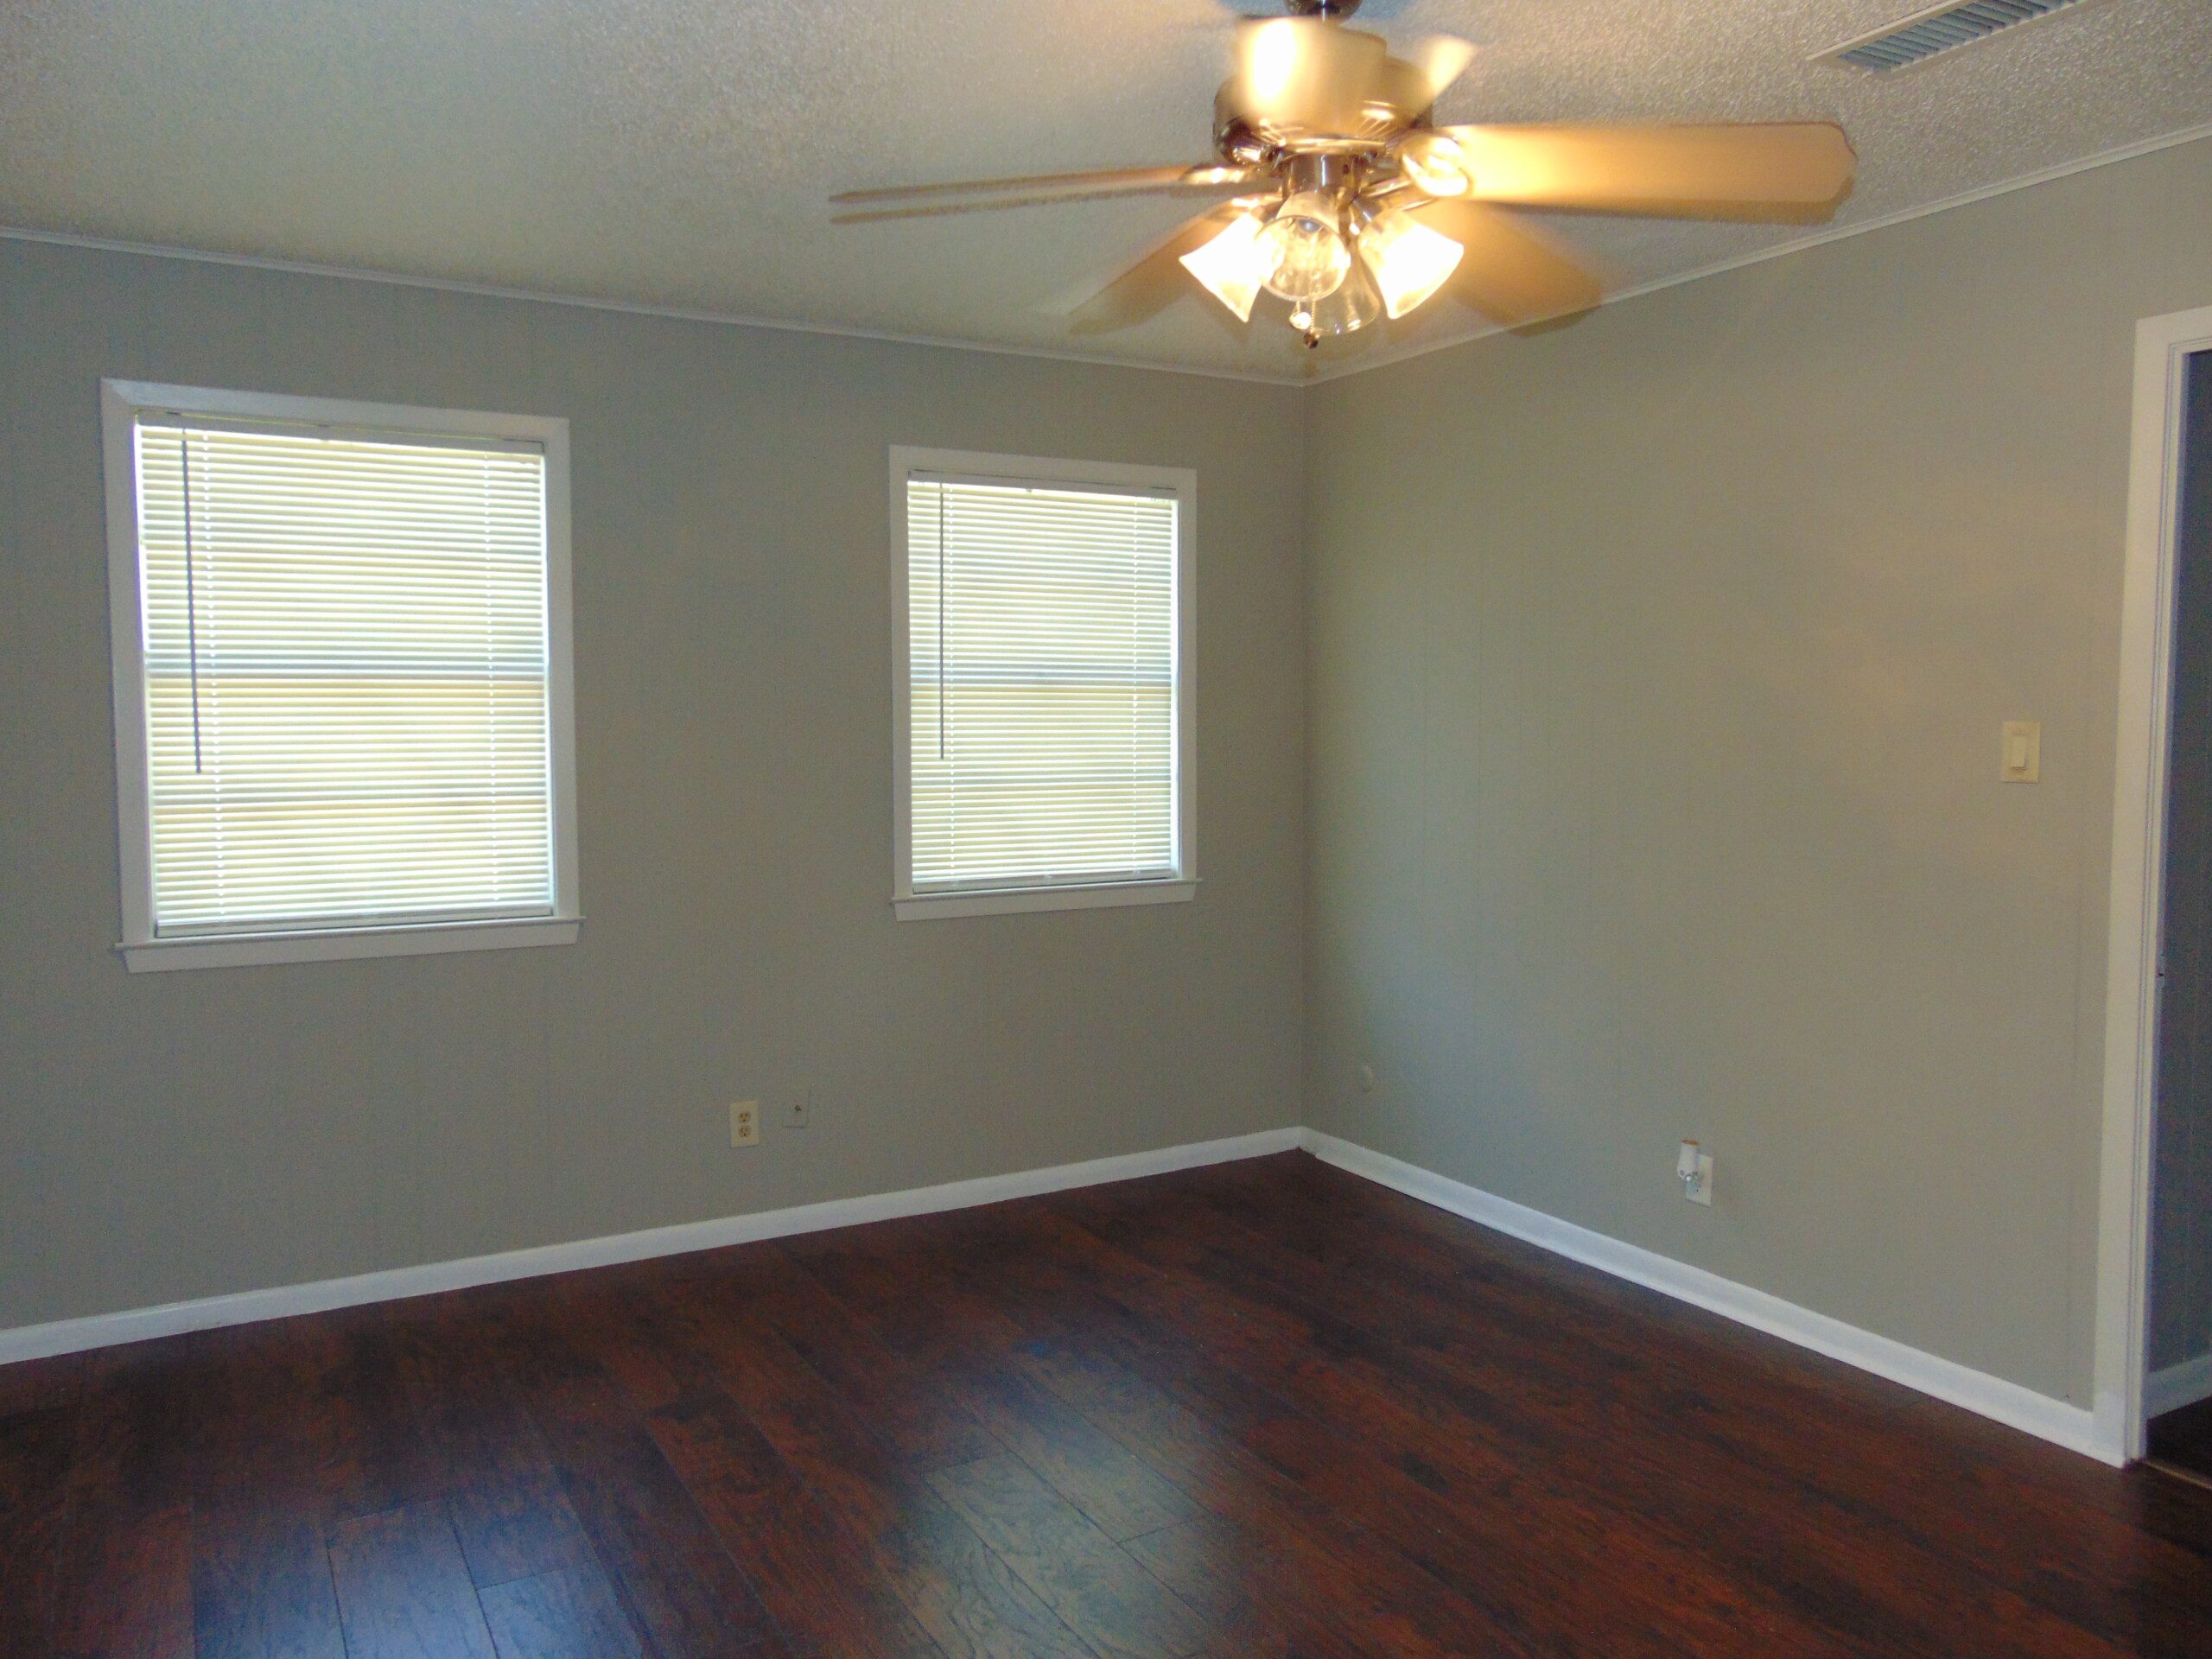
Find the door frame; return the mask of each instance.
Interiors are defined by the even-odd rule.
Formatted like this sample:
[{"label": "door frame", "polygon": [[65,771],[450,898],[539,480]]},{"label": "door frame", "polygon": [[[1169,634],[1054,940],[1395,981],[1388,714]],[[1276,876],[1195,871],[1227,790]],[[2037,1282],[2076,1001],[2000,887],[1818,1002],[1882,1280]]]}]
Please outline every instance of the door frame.
[{"label": "door frame", "polygon": [[2094,1413],[2097,1441],[2115,1462],[2144,1456],[2151,1182],[2158,1033],[2158,995],[2184,402],[2189,358],[2212,346],[2212,306],[2141,320],[2137,326],[2131,464],[2122,601],[2111,875],[2099,1211]]}]

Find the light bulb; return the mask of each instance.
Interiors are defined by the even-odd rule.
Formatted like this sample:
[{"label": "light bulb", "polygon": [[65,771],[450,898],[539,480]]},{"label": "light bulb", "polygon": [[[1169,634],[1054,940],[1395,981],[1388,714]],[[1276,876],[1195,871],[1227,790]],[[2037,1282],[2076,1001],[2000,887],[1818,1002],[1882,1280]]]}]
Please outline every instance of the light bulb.
[{"label": "light bulb", "polygon": [[1384,315],[1384,302],[1363,264],[1355,264],[1340,286],[1331,294],[1313,304],[1305,323],[1297,326],[1310,338],[1350,335]]},{"label": "light bulb", "polygon": [[1338,211],[1332,200],[1323,192],[1309,191],[1291,195],[1259,234],[1258,245],[1270,263],[1270,273],[1263,284],[1273,293],[1294,302],[1313,302],[1332,292],[1343,283],[1352,257],[1338,226]]},{"label": "light bulb", "polygon": [[1472,184],[1465,150],[1455,139],[1446,134],[1425,129],[1407,133],[1399,143],[1397,156],[1402,168],[1416,188],[1432,197],[1450,198],[1466,194]]},{"label": "light bulb", "polygon": [[1359,232],[1358,244],[1362,264],[1371,271],[1389,318],[1397,319],[1423,303],[1447,281],[1461,261],[1465,251],[1459,244],[1420,223],[1413,215],[1397,208],[1386,208],[1369,220]]},{"label": "light bulb", "polygon": [[1274,268],[1274,257],[1259,245],[1265,219],[1257,213],[1238,214],[1224,230],[1200,247],[1180,257],[1180,262],[1194,277],[1242,321],[1249,321],[1257,295]]}]

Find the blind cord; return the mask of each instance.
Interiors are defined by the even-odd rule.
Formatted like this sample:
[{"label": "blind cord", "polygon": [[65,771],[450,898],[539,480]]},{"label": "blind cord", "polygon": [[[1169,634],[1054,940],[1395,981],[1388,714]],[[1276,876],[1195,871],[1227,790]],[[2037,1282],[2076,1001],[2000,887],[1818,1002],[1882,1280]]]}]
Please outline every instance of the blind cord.
[{"label": "blind cord", "polygon": [[198,667],[196,606],[188,432],[179,434],[182,491],[184,553],[188,607],[188,640],[194,769],[195,775],[202,775],[201,715]]},{"label": "blind cord", "polygon": [[946,582],[947,490],[941,485],[938,491],[938,760],[947,760],[946,662],[946,610],[950,597]]}]

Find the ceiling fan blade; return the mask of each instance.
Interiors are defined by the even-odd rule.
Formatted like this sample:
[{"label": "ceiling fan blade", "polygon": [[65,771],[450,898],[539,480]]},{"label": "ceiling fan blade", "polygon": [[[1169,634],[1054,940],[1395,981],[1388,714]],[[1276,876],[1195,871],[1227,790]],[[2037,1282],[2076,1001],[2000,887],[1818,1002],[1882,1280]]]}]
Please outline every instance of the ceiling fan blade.
[{"label": "ceiling fan blade", "polygon": [[1442,130],[1461,147],[1475,196],[1490,202],[1541,208],[1649,216],[1808,222],[1828,217],[1851,187],[1857,159],[1841,128],[1832,123],[1628,126],[1467,125]]},{"label": "ceiling fan blade", "polygon": [[833,213],[830,222],[836,225],[852,225],[1146,196],[1203,196],[1249,189],[1250,181],[1243,174],[1232,172],[1218,181],[1110,185],[1076,189],[1047,190],[1028,194],[1002,194]]},{"label": "ceiling fan blade", "polygon": [[1388,52],[1382,37],[1315,16],[1296,16],[1241,22],[1235,35],[1233,73],[1222,101],[1256,126],[1281,130],[1347,131],[1358,126],[1364,97],[1383,71]]},{"label": "ceiling fan blade", "polygon": [[1207,164],[1101,169],[847,191],[830,197],[833,205],[888,202],[913,199],[1011,192],[1034,194],[1051,191],[1113,188],[1171,186],[1185,182],[1207,183],[1242,176],[1241,170]]},{"label": "ceiling fan blade", "polygon": [[1185,295],[1198,291],[1179,262],[1182,256],[1205,245],[1249,207],[1249,202],[1230,200],[1185,221],[1094,290],[1089,282],[1075,288],[1052,308],[1064,312],[1073,334],[1108,333],[1145,321]]},{"label": "ceiling fan blade", "polygon": [[1441,291],[1503,325],[1516,327],[1587,310],[1603,297],[1599,278],[1543,234],[1515,214],[1480,202],[1461,199],[1433,199],[1408,207],[1422,223],[1461,244],[1465,254]]},{"label": "ceiling fan blade", "polygon": [[1413,45],[1404,54],[1425,81],[1429,102],[1433,102],[1457,82],[1478,53],[1477,44],[1455,36],[1440,35],[1425,37]]}]

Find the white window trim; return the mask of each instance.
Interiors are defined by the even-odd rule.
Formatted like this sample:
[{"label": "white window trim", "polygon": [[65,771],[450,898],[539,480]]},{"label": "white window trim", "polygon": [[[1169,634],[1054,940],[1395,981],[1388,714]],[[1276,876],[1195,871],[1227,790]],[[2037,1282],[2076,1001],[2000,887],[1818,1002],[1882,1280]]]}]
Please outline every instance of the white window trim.
[{"label": "white window trim", "polygon": [[[1192,469],[1014,455],[895,445],[889,451],[890,538],[893,631],[893,912],[899,921],[1188,901],[1196,896],[1195,776],[1196,732],[1195,572],[1198,476]],[[966,481],[1076,486],[1092,485],[1171,491],[1177,499],[1175,668],[1176,874],[1160,879],[915,893],[912,878],[911,681],[908,571],[907,484],[917,472]]]},{"label": "white window trim", "polygon": [[[103,378],[101,388],[116,751],[122,937],[117,948],[132,973],[573,944],[581,925],[575,810],[569,429],[566,419],[227,391]],[[517,441],[542,446],[545,454],[550,725],[555,895],[550,916],[222,934],[164,939],[155,937],[135,429],[140,414],[149,412],[314,424],[340,429]]]}]

